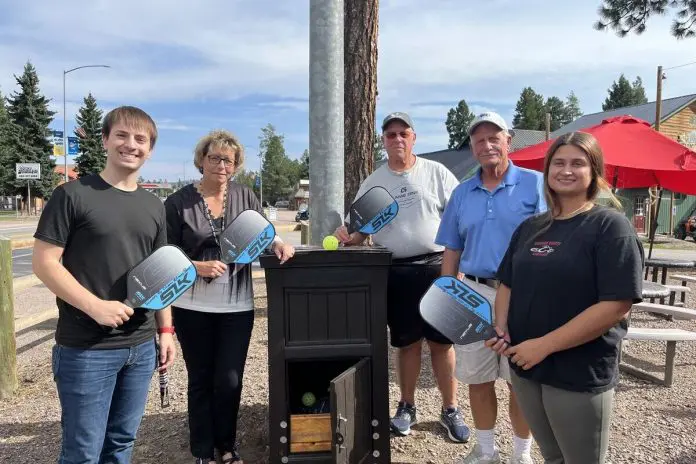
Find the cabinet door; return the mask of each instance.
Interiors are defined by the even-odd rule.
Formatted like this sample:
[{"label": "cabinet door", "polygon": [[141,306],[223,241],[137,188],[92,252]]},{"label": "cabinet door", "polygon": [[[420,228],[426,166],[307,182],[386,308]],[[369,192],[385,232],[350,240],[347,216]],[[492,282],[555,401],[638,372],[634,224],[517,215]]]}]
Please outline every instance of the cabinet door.
[{"label": "cabinet door", "polygon": [[339,464],[358,464],[371,454],[372,444],[370,421],[371,413],[371,397],[370,393],[371,377],[370,363],[368,358],[364,358],[331,381],[330,387],[331,407],[331,421],[333,433],[333,462]]}]

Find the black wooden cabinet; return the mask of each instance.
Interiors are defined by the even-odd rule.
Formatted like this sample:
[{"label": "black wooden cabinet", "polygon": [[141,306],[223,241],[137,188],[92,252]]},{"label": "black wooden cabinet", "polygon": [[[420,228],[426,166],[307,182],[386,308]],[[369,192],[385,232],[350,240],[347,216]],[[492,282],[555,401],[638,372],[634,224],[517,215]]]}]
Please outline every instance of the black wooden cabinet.
[{"label": "black wooden cabinet", "polygon": [[[269,417],[270,463],[390,463],[388,387],[388,356],[386,314],[388,269],[391,263],[391,253],[381,248],[357,247],[328,251],[315,247],[299,247],[293,259],[281,266],[274,255],[261,255],[260,262],[265,271],[268,297]],[[308,411],[303,404],[303,395],[310,392],[323,407]]]}]

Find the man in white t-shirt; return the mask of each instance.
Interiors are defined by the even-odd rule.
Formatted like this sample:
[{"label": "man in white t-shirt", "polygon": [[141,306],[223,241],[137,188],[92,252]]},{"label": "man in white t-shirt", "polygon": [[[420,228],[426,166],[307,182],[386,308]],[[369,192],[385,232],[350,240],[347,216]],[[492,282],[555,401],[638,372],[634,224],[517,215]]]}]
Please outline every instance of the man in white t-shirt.
[{"label": "man in white t-shirt", "polygon": [[[430,348],[433,371],[442,396],[442,409],[440,421],[453,441],[466,442],[471,434],[456,403],[457,380],[454,376],[455,356],[452,342],[425,322],[420,316],[419,301],[434,279],[439,276],[444,248],[434,243],[443,212],[453,190],[459,184],[457,179],[443,164],[415,156],[412,152],[416,139],[413,122],[407,113],[398,112],[387,115],[382,124],[382,137],[389,161],[376,170],[361,184],[356,199],[375,186],[380,186],[389,191],[399,204],[399,212],[392,222],[372,236],[374,243],[392,251],[392,264],[389,275],[387,316],[392,346],[398,348],[398,374],[401,396],[395,415],[391,420],[391,429],[396,435],[408,436],[412,425],[416,423],[415,391],[421,367],[422,339],[426,339]],[[334,234],[346,246],[361,244],[368,237],[357,232],[349,235],[345,226],[340,226]]]}]

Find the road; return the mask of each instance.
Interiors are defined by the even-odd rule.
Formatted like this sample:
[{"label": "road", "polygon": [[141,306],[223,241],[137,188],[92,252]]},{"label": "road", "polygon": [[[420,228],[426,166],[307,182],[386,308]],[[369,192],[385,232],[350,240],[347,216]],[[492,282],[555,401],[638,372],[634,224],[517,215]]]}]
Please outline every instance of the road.
[{"label": "road", "polygon": [[20,277],[32,274],[32,266],[31,262],[32,258],[32,248],[27,248],[25,249],[17,249],[12,251],[12,265],[13,279],[19,277]]},{"label": "road", "polygon": [[[12,264],[13,278],[16,278],[32,274],[32,266],[31,262],[32,258],[32,248],[25,248],[23,249],[17,249],[12,251]],[[285,232],[281,234],[285,241],[296,246],[300,245],[300,232]],[[258,261],[254,262],[254,266],[258,269]]]},{"label": "road", "polygon": [[37,220],[17,221],[12,220],[8,221],[4,220],[0,222],[0,235],[14,239],[23,238],[31,238],[31,237],[36,229],[38,222]]},{"label": "road", "polygon": [[[36,222],[0,222],[0,235],[10,236],[14,238],[21,237],[30,237],[36,229]],[[19,277],[31,274],[31,258],[32,252],[31,248],[13,250],[13,278]],[[655,258],[679,259],[696,260],[696,249],[683,250],[654,248],[652,255]],[[300,245],[300,231],[295,231],[289,232],[283,231],[278,233],[285,241],[296,246]],[[282,210],[278,210],[278,224],[287,224],[294,223],[294,211]],[[646,258],[648,253],[648,248],[646,245],[645,250]],[[259,262],[254,262],[256,268]]]}]

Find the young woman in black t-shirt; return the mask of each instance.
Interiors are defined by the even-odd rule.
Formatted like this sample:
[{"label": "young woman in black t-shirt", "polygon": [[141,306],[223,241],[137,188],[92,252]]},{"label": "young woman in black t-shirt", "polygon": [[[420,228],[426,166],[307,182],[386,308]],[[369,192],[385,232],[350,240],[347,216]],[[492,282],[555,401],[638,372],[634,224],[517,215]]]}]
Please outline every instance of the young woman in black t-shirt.
[{"label": "young woman in black t-shirt", "polygon": [[604,177],[604,163],[601,149],[594,136],[576,131],[558,138],[546,153],[544,169],[545,194],[549,208],[547,213],[526,220],[516,230],[498,272],[501,283],[496,295],[495,318],[499,335],[508,341],[509,346],[499,339],[486,342],[489,347],[509,357],[512,374],[512,383],[520,405],[547,463],[584,464],[603,463],[608,445],[614,388],[618,381],[618,360],[619,342],[627,330],[626,316],[633,303],[641,301],[643,249],[630,222],[620,211],[594,203],[602,190],[615,206],[620,205],[610,192]]}]

